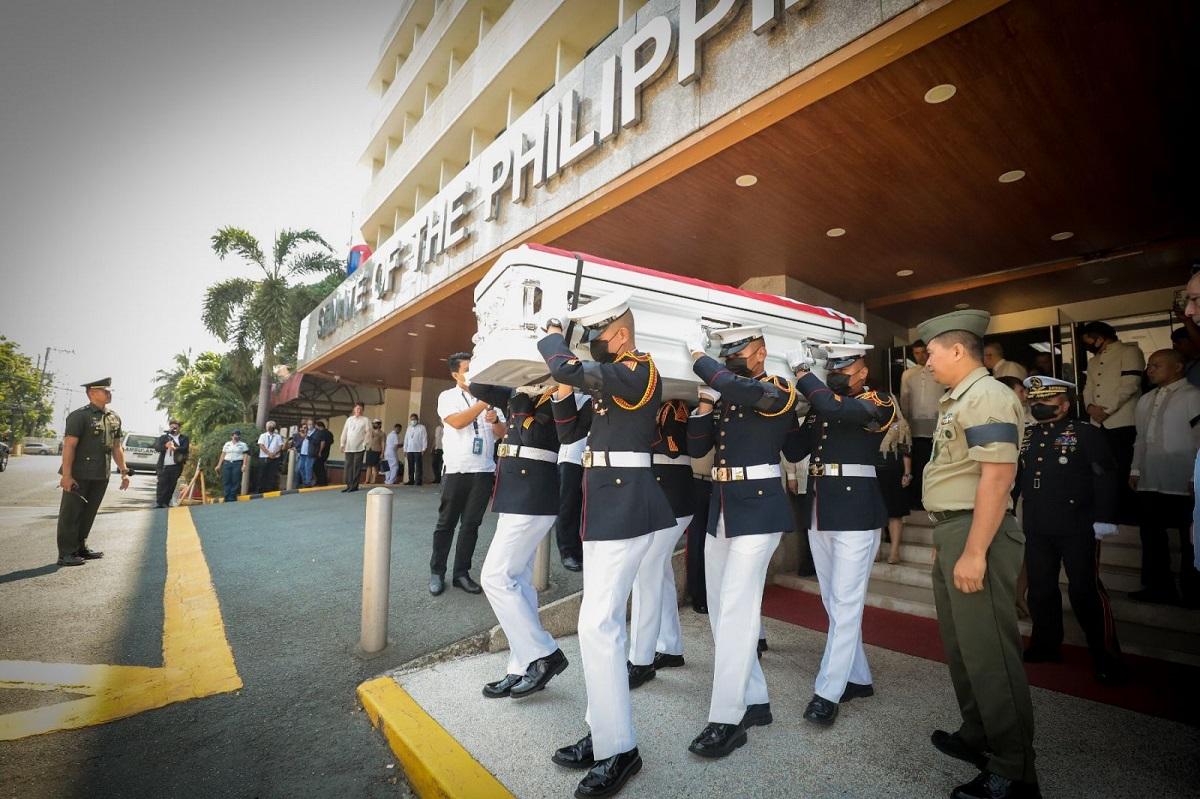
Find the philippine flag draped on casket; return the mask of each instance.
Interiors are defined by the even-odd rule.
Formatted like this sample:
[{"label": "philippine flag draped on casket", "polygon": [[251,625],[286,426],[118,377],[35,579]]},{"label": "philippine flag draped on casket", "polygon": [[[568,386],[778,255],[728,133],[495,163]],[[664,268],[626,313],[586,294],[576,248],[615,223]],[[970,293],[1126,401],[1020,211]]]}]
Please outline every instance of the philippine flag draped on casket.
[{"label": "philippine flag draped on casket", "polygon": [[[477,321],[470,379],[489,384],[516,386],[547,381],[547,368],[535,345],[544,334],[537,325],[548,316],[565,317],[579,278],[578,306],[620,288],[631,292],[638,348],[651,354],[664,380],[664,397],[694,398],[698,380],[683,342],[702,326],[710,330],[732,326],[762,325],[769,354],[766,368],[770,374],[790,375],[784,355],[803,341],[862,343],[866,325],[838,311],[770,294],[754,292],[532,243],[515,248],[503,254],[474,289],[474,308]],[[580,330],[576,327],[569,342],[581,359],[588,360],[587,346],[579,346]]]}]

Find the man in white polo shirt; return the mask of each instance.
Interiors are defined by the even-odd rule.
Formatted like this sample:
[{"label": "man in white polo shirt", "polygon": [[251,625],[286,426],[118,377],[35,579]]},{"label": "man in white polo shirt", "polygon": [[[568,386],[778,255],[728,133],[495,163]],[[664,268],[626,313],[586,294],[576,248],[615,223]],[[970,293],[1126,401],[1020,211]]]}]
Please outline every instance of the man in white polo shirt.
[{"label": "man in white polo shirt", "polygon": [[469,575],[480,523],[493,488],[495,468],[494,452],[496,439],[495,414],[484,401],[475,399],[464,386],[470,363],[470,353],[459,352],[449,357],[448,364],[456,386],[441,393],[438,400],[438,416],[444,422],[443,445],[444,475],[438,521],[434,530],[429,591],[434,597],[445,591],[445,575],[451,542],[456,523],[459,527],[452,574],[453,585],[469,593],[478,594],[483,590]]},{"label": "man in white polo shirt", "polygon": [[371,428],[369,419],[363,415],[365,409],[363,402],[356,402],[353,407],[352,415],[348,417],[341,433],[340,444],[344,454],[344,477],[346,485],[342,492],[353,492],[359,490],[360,473],[363,466],[365,453],[370,438]]}]

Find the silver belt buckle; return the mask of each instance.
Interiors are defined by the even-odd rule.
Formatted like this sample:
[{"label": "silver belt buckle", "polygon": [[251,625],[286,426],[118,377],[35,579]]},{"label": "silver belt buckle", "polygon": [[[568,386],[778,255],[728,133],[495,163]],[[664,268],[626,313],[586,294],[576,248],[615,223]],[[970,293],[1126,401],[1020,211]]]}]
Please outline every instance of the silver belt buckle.
[{"label": "silver belt buckle", "polygon": [[585,450],[582,454],[581,462],[584,468],[591,468],[593,464],[593,453],[589,450]]},{"label": "silver belt buckle", "polygon": [[731,480],[736,481],[744,481],[746,478],[746,467],[731,467]]},{"label": "silver belt buckle", "polygon": [[934,512],[928,512],[927,515],[932,524],[937,524],[938,520]]}]

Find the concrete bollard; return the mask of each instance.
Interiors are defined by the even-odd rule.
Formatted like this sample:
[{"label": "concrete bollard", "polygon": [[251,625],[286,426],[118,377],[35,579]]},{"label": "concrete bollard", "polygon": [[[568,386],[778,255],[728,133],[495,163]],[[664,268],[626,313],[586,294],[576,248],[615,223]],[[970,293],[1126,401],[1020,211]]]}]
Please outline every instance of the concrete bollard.
[{"label": "concrete bollard", "polygon": [[297,454],[294,448],[288,451],[288,456],[285,487],[289,491],[294,491],[297,487],[296,483],[297,479]]},{"label": "concrete bollard", "polygon": [[549,586],[550,552],[550,535],[545,535],[536,549],[533,567],[533,586],[538,592],[546,590]]},{"label": "concrete bollard", "polygon": [[367,496],[363,561],[361,629],[359,648],[361,654],[369,656],[380,652],[387,646],[387,624],[390,578],[390,561],[392,526],[393,493],[387,488],[378,487],[370,490]]},{"label": "concrete bollard", "polygon": [[255,461],[250,458],[243,458],[241,478],[240,495],[246,495],[250,493],[251,471]]}]

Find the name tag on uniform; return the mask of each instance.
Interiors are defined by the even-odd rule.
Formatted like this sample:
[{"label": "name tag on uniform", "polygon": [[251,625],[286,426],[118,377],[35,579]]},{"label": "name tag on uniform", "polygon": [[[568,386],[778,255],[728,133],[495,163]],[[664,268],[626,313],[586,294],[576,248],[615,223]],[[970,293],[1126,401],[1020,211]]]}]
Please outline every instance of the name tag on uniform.
[{"label": "name tag on uniform", "polygon": [[479,455],[483,453],[483,448],[484,442],[482,438],[477,436],[473,440],[472,451],[474,455]]}]

